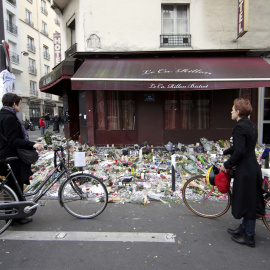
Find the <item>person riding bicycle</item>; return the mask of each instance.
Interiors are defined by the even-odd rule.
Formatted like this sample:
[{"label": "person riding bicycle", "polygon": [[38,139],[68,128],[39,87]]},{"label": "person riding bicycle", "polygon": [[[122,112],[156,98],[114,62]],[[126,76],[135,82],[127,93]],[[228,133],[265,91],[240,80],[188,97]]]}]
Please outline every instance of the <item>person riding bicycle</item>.
[{"label": "person riding bicycle", "polygon": [[250,101],[242,98],[234,99],[231,115],[231,119],[237,121],[232,133],[233,139],[233,145],[228,149],[223,152],[223,155],[232,155],[221,167],[221,170],[225,172],[229,169],[231,169],[236,166],[232,192],[232,214],[236,220],[243,218],[242,223],[236,230],[228,229],[228,233],[232,234],[232,240],[237,243],[251,247],[255,247],[255,227],[257,214],[264,215],[265,211],[262,188],[261,185],[261,170],[256,158],[255,150],[258,134],[257,127],[248,118],[252,111],[252,107]]},{"label": "person riding bicycle", "polygon": [[[22,98],[12,93],[6,93],[2,99],[3,106],[0,112],[0,159],[5,159],[3,158],[18,156],[17,149],[30,149],[42,150],[44,149],[42,144],[37,143],[30,141],[27,133],[17,117],[16,114],[20,111],[21,107]],[[31,166],[18,159],[9,163],[18,181],[21,191],[23,190],[23,184],[29,184],[29,178],[33,173],[31,170]],[[11,174],[8,179],[7,185],[11,187],[14,190],[20,201],[24,201],[25,199],[17,189],[12,177],[11,178]],[[7,176],[7,166],[2,163],[0,165],[0,174]],[[33,220],[30,218],[23,218],[15,221],[20,224],[25,224]]]}]

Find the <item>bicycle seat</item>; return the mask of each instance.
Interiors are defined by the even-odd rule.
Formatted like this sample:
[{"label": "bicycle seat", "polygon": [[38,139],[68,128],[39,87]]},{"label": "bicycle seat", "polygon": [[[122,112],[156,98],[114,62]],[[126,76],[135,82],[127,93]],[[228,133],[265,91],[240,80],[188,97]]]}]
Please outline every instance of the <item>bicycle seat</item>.
[{"label": "bicycle seat", "polygon": [[0,160],[0,163],[4,163],[5,164],[18,159],[20,158],[16,156],[17,157],[11,157],[5,158]]},{"label": "bicycle seat", "polygon": [[263,168],[261,169],[262,173],[262,176],[263,178],[266,177],[270,178],[270,168],[267,169]]}]

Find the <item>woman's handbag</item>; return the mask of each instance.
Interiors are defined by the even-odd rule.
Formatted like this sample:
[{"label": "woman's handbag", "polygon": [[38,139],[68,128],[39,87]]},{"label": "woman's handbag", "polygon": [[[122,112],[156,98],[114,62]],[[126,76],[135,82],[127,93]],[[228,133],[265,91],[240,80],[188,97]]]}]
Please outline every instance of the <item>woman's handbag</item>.
[{"label": "woman's handbag", "polygon": [[231,178],[230,178],[229,174],[222,171],[220,171],[219,174],[216,175],[215,180],[215,184],[220,192],[224,194],[225,193],[229,192],[230,188],[230,182]]},{"label": "woman's handbag", "polygon": [[17,149],[17,153],[20,159],[25,163],[30,165],[35,163],[38,159],[39,158],[38,154],[36,150],[21,149]]},{"label": "woman's handbag", "polygon": [[[19,157],[24,163],[29,165],[33,164],[37,161],[39,157],[37,152],[36,150],[20,149],[16,149]],[[0,134],[3,139],[8,143],[7,139],[1,134]]]}]

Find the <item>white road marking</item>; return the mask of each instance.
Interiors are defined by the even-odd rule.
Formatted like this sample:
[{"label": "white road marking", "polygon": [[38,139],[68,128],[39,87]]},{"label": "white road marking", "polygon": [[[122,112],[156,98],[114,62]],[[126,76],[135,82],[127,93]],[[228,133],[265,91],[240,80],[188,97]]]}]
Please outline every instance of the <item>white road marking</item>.
[{"label": "white road marking", "polygon": [[0,240],[17,240],[52,241],[90,241],[94,242],[96,241],[119,242],[152,242],[175,243],[175,235],[171,233],[146,233],[122,232],[88,232],[66,231],[62,232],[56,231],[6,231],[0,236]]}]

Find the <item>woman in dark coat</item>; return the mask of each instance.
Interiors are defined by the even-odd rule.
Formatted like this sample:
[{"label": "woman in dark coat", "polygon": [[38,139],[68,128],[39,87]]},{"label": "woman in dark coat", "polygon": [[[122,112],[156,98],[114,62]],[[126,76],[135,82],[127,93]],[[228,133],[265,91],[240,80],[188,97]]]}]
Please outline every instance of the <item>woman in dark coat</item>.
[{"label": "woman in dark coat", "polygon": [[256,158],[255,150],[258,134],[256,127],[248,118],[252,111],[252,107],[248,99],[235,99],[232,109],[231,116],[232,119],[237,121],[232,133],[233,139],[233,146],[223,152],[224,155],[230,154],[231,156],[223,165],[221,169],[225,171],[236,166],[235,174],[232,193],[232,215],[237,219],[243,218],[242,223],[236,230],[228,229],[228,231],[232,236],[232,240],[240,244],[246,245],[251,247],[255,247],[255,241],[254,237],[255,233],[256,216],[259,210],[259,214],[264,215],[265,210],[261,182],[261,170]]},{"label": "woman in dark coat", "polygon": [[[12,93],[8,93],[3,96],[2,100],[3,106],[0,112],[0,159],[10,157],[17,156],[16,148],[43,150],[43,145],[30,141],[27,133],[17,117],[16,113],[20,111],[22,98]],[[31,170],[31,165],[26,164],[19,159],[11,162],[10,164],[18,182],[22,192],[24,184],[29,184],[29,177],[33,174]],[[26,200],[21,195],[21,191],[18,191],[12,177],[9,178],[7,183],[14,191],[18,197],[19,201]],[[6,176],[7,174],[7,166],[1,163],[0,166],[0,174]],[[24,224],[29,222],[33,220],[30,218],[23,218],[25,219],[16,220],[17,223]]]}]

